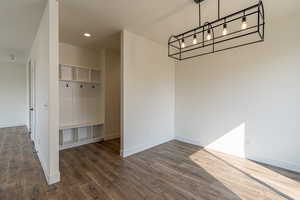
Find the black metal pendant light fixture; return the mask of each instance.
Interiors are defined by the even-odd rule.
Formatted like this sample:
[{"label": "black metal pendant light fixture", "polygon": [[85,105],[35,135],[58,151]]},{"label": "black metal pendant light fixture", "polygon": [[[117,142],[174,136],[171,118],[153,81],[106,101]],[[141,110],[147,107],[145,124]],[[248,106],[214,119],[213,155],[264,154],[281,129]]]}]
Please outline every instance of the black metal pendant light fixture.
[{"label": "black metal pendant light fixture", "polygon": [[220,0],[218,0],[218,19],[210,22],[201,23],[201,3],[205,0],[193,0],[199,6],[199,26],[193,29],[178,35],[173,35],[169,38],[168,45],[168,56],[177,60],[183,60],[227,50],[252,44],[264,41],[265,31],[265,16],[263,2],[260,0],[259,3],[224,17],[220,17]]}]

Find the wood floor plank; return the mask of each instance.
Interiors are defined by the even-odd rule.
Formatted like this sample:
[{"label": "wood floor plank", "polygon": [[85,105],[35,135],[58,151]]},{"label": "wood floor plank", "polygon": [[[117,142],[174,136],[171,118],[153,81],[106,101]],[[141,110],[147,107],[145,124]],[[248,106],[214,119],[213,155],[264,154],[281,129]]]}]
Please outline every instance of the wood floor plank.
[{"label": "wood floor plank", "polygon": [[12,200],[16,199],[29,200],[37,200],[41,199],[50,200],[91,200],[95,199],[106,200],[137,200],[141,199],[152,200],[282,200],[300,200],[300,174],[228,155],[204,149],[197,146],[176,141],[172,141],[124,159],[119,156],[120,140],[114,140],[97,143],[66,150],[60,152],[60,164],[61,182],[50,186],[47,185],[42,169],[25,127],[0,129],[0,200]]}]

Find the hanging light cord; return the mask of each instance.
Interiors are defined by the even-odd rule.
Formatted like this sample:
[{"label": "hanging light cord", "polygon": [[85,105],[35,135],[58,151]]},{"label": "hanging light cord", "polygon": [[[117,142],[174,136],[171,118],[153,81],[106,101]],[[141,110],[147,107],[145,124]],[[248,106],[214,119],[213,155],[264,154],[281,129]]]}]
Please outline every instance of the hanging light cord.
[{"label": "hanging light cord", "polygon": [[201,3],[199,1],[199,26],[200,28],[202,23],[201,22]]},{"label": "hanging light cord", "polygon": [[218,0],[218,19],[220,19],[220,0]]},{"label": "hanging light cord", "polygon": [[[202,24],[201,21],[201,2],[197,3],[200,5],[198,5],[199,11],[199,26],[200,28]],[[220,15],[220,0],[218,0],[218,18],[219,20],[221,16]]]}]

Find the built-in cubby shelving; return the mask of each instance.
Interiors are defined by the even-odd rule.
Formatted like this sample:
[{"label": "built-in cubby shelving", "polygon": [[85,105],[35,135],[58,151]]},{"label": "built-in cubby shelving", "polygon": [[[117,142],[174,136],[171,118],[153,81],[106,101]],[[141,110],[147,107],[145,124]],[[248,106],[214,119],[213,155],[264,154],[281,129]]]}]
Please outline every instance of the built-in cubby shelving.
[{"label": "built-in cubby shelving", "polygon": [[60,130],[60,139],[59,137],[60,145],[60,150],[62,150],[79,146],[91,143],[99,142],[104,140],[103,132],[103,128],[102,124],[97,126],[90,126],[86,127],[74,128]]},{"label": "built-in cubby shelving", "polygon": [[93,126],[104,125],[104,122],[90,122],[88,123],[76,124],[64,125],[60,126],[60,130],[69,129],[75,128],[79,128]]},{"label": "built-in cubby shelving", "polygon": [[63,81],[72,82],[91,83],[96,84],[100,84],[101,82],[101,70],[97,68],[87,67],[79,66],[64,64],[60,64],[59,76],[59,80]]},{"label": "built-in cubby shelving", "polygon": [[79,66],[63,64],[60,64],[59,68],[60,106],[60,148],[61,150],[78,146],[103,140],[104,112],[101,107],[101,103],[103,99],[101,95],[102,86],[101,84],[101,70],[97,68]]}]

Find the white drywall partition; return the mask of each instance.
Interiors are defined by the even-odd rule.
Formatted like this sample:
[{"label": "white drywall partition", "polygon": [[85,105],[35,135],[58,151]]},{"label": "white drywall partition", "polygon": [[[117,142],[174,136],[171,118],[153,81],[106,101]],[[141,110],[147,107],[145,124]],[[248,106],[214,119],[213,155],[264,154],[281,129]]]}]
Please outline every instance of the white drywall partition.
[{"label": "white drywall partition", "polygon": [[175,101],[174,96],[174,62],[167,57],[167,48],[142,37],[127,31],[123,31],[122,36],[122,124],[123,139],[122,154],[125,157],[170,140],[174,138],[174,105]]},{"label": "white drywall partition", "polygon": [[36,125],[37,141],[35,141],[36,147],[38,152],[38,156],[45,174],[48,184],[57,183],[60,179],[59,166],[59,103],[58,94],[59,96],[58,77],[58,2],[54,0],[49,0],[46,5],[43,16],[41,20],[39,28],[30,53],[29,59],[33,63],[35,63],[36,71],[35,78],[36,76]]},{"label": "white drywall partition", "polygon": [[0,62],[0,91],[1,95],[0,102],[0,128],[6,127],[23,126],[27,124],[28,115],[27,102],[26,97],[27,99],[26,89],[27,91],[26,80],[26,68],[25,64],[20,64],[4,62]]},{"label": "white drywall partition", "polygon": [[49,120],[48,118],[49,124],[49,146],[50,144],[49,153],[49,176],[48,183],[52,184],[60,181],[59,162],[59,80],[59,20],[59,5],[58,0],[50,0],[49,3]]},{"label": "white drywall partition", "polygon": [[299,124],[300,114],[300,107],[299,103],[300,95],[300,62],[299,58],[300,46],[300,40],[299,16],[288,16],[280,20],[268,18],[266,29],[266,41],[262,43],[218,53],[181,62],[176,67],[176,139],[196,144],[219,151],[251,159],[300,172],[300,128]]}]

